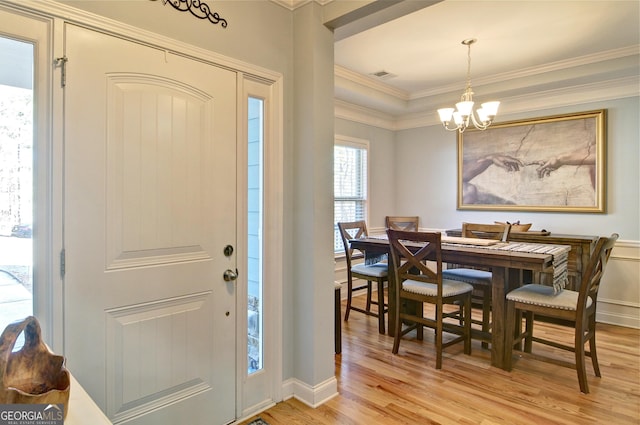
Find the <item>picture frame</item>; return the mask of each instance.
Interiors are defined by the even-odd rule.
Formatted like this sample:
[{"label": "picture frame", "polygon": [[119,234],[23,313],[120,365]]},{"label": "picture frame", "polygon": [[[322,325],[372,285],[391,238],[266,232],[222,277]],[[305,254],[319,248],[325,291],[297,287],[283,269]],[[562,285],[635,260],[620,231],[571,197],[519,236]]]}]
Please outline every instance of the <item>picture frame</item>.
[{"label": "picture frame", "polygon": [[488,210],[605,213],[606,163],[606,109],[592,111],[497,123],[485,130],[470,129],[458,134],[458,176],[457,210]]}]

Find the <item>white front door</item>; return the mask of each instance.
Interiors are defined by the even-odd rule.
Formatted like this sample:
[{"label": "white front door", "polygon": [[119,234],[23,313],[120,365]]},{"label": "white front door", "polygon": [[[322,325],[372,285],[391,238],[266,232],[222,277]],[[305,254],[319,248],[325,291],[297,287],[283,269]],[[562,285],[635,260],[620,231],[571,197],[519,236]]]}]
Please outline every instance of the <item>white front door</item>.
[{"label": "white front door", "polygon": [[236,341],[235,282],[222,279],[226,269],[236,273],[235,252],[229,255],[227,246],[236,246],[236,73],[133,42],[69,24],[65,28],[66,83],[65,94],[65,186],[64,234],[66,258],[64,285],[65,352],[68,367],[115,424],[126,421],[130,425],[224,424],[235,420]]}]

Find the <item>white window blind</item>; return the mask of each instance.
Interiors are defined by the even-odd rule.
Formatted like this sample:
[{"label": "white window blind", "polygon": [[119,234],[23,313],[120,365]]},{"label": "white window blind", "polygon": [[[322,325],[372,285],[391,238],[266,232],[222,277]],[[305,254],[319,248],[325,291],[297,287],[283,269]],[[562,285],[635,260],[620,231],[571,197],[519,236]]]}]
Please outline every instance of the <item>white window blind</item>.
[{"label": "white window blind", "polygon": [[337,225],[338,222],[346,222],[366,219],[367,201],[367,157],[368,145],[353,143],[342,144],[338,139],[334,148],[334,252],[340,252],[344,249]]}]

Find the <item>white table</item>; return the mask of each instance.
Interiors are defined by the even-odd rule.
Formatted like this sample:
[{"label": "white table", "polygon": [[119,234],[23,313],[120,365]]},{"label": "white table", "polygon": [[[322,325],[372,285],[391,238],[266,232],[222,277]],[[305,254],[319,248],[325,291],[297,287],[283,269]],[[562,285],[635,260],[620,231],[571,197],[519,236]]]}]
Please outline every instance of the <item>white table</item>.
[{"label": "white table", "polygon": [[71,381],[69,399],[69,404],[67,416],[64,421],[64,425],[112,425],[112,423],[105,415],[73,376],[71,374]]}]

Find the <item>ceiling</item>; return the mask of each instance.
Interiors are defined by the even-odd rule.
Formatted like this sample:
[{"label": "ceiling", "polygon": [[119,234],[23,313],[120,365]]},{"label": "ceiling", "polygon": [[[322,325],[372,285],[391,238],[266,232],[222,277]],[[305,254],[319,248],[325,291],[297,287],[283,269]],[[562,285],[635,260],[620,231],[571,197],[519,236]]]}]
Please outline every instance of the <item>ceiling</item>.
[{"label": "ceiling", "polygon": [[[478,41],[471,48],[471,78],[476,102],[502,100],[500,111],[515,112],[518,100],[546,92],[608,81],[613,85],[631,81],[637,95],[640,36],[640,2],[635,0],[613,1],[562,0],[550,1],[473,1],[451,0],[437,1],[409,0],[418,10],[375,26],[363,24],[364,30],[336,29],[335,54],[336,83],[335,96],[338,105],[369,109],[389,118],[407,117],[446,106],[453,107],[464,90],[467,70],[467,47],[460,44],[463,39],[474,38]],[[372,75],[382,71],[392,75],[378,79]]]}]

